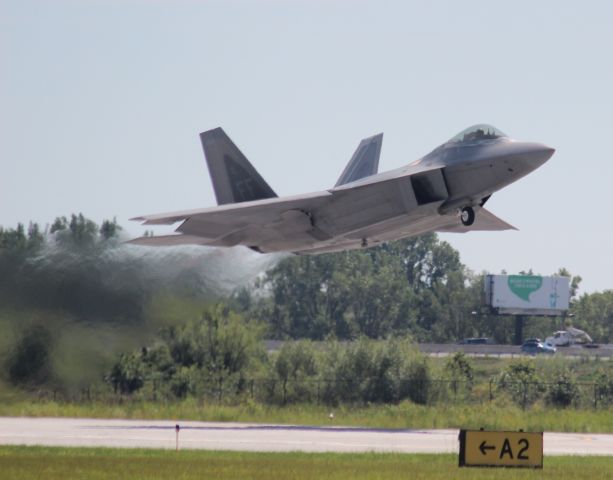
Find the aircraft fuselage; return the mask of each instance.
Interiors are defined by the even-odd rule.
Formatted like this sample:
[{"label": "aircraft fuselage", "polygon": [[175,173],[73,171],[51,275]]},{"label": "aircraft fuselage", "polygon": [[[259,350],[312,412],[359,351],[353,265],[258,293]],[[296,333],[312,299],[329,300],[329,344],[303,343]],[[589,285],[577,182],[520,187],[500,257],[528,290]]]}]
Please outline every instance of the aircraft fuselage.
[{"label": "aircraft fuselage", "polygon": [[138,217],[146,224],[170,224],[182,220],[176,235],[160,237],[142,237],[131,242],[146,245],[173,245],[186,243],[217,246],[245,245],[259,252],[289,251],[300,254],[313,254],[371,246],[387,241],[432,231],[465,232],[472,230],[505,230],[514,228],[482,207],[492,194],[535,170],[553,155],[554,149],[538,143],[519,142],[512,140],[491,126],[477,125],[466,130],[423,157],[401,168],[376,174],[381,146],[382,134],[363,140],[335,186],[322,192],[279,198],[221,129],[212,130],[201,135],[219,206],[206,209]]}]

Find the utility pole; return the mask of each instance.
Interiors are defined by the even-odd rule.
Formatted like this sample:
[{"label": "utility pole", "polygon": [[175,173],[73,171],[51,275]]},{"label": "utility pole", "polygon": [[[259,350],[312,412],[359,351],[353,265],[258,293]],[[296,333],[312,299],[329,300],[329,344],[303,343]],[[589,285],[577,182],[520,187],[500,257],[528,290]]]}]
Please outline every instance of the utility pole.
[{"label": "utility pole", "polygon": [[523,315],[516,315],[515,318],[515,329],[514,344],[517,345],[521,345],[523,342],[523,329],[525,322],[525,316]]}]

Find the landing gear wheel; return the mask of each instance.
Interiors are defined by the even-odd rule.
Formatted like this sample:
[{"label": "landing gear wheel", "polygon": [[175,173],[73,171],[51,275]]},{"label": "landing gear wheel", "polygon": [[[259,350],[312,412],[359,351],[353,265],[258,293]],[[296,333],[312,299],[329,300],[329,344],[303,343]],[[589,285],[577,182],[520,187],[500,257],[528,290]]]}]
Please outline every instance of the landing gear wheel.
[{"label": "landing gear wheel", "polygon": [[474,223],[475,217],[475,213],[472,207],[465,207],[461,210],[460,217],[461,221],[464,226],[470,226]]}]

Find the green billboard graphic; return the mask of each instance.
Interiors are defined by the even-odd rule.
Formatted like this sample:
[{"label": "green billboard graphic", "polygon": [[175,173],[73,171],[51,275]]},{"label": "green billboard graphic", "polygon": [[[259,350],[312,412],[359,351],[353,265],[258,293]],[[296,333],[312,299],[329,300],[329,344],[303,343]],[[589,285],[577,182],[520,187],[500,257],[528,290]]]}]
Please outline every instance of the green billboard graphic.
[{"label": "green billboard graphic", "polygon": [[524,301],[529,302],[529,298],[530,294],[540,289],[544,279],[540,276],[528,276],[512,275],[508,277],[508,286],[513,293]]}]

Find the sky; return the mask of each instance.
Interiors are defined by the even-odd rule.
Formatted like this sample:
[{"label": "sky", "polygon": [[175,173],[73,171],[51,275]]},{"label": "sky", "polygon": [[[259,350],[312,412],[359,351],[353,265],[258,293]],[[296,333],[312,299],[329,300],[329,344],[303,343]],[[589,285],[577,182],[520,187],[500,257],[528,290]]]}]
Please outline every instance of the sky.
[{"label": "sky", "polygon": [[115,216],[130,236],[140,236],[146,228],[127,219],[138,215],[212,206],[215,200],[197,133],[221,125],[279,196],[316,191],[332,187],[361,139],[384,131],[380,171],[396,168],[419,158],[466,127],[478,123],[491,123],[514,139],[546,143],[558,151],[542,168],[492,196],[487,208],[520,231],[440,235],[457,249],[470,270],[513,273],[530,269],[539,274],[552,274],[562,266],[583,277],[581,293],[613,289],[612,219],[613,163],[610,142],[613,132],[613,3],[604,1],[323,1],[58,0],[54,1],[0,0],[0,226],[8,228],[33,220],[46,226],[57,216],[80,212],[97,221]]}]

